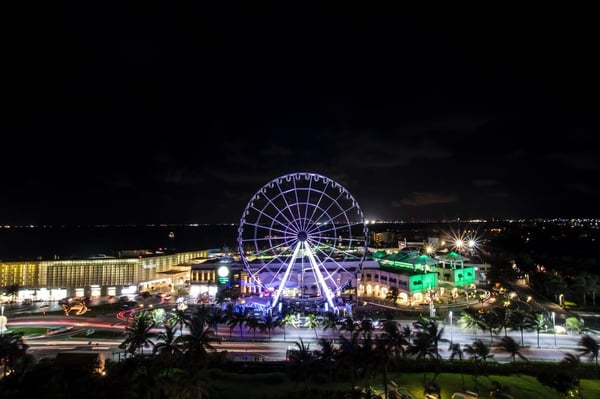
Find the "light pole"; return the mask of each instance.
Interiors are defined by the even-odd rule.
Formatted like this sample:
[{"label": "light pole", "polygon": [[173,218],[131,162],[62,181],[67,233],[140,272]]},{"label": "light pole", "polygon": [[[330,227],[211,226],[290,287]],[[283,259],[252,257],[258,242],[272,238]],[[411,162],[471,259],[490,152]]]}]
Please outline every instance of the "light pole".
[{"label": "light pole", "polygon": [[429,306],[429,314],[430,318],[436,317],[435,316],[435,312],[436,312],[434,304],[434,291],[430,288],[428,292],[429,298],[430,299]]},{"label": "light pole", "polygon": [[5,316],[4,315],[4,311],[5,305],[3,304],[1,305],[0,306],[0,336],[4,336],[4,332],[6,328],[7,321],[7,317]]},{"label": "light pole", "polygon": [[553,327],[554,341],[554,345],[555,349],[557,347],[556,338],[556,330],[555,317],[555,313],[553,310],[551,314],[552,316]]},{"label": "light pole", "polygon": [[453,311],[451,310],[449,311],[450,327],[450,342],[452,345],[453,341]]}]

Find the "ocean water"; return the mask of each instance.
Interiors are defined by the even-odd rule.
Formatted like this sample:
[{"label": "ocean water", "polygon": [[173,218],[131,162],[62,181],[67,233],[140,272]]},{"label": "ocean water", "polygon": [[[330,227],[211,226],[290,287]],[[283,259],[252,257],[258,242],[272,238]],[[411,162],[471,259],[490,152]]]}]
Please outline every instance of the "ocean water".
[{"label": "ocean water", "polygon": [[185,251],[227,247],[233,250],[237,249],[237,225],[159,225],[155,226],[60,226],[0,228],[0,260],[7,261],[45,259],[80,259],[101,254],[112,256],[118,256],[119,251],[130,250],[162,250]]}]

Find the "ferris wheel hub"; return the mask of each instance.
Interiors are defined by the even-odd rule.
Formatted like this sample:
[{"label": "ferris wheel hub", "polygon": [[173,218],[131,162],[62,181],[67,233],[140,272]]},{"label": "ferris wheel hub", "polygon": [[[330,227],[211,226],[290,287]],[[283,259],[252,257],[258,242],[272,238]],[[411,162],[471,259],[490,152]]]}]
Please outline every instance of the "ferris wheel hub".
[{"label": "ferris wheel hub", "polygon": [[307,241],[308,237],[308,233],[304,231],[300,231],[297,235],[298,240],[302,242],[303,242]]}]

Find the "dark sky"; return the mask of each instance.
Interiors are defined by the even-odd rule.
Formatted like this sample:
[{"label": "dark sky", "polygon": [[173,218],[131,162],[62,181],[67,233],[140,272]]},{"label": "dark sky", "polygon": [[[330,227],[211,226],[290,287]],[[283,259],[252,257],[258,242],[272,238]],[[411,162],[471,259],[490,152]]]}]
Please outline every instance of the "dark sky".
[{"label": "dark sky", "polygon": [[199,8],[112,6],[74,4],[26,18],[11,30],[4,53],[5,77],[3,130],[0,223],[237,223],[251,196],[273,178],[295,172],[316,172],[341,183],[357,200],[367,219],[419,220],[448,218],[597,217],[600,197],[598,126],[599,65],[597,54],[598,23],[579,16],[501,15],[493,13],[451,18],[382,13],[386,17],[300,15],[293,13],[217,13]]}]

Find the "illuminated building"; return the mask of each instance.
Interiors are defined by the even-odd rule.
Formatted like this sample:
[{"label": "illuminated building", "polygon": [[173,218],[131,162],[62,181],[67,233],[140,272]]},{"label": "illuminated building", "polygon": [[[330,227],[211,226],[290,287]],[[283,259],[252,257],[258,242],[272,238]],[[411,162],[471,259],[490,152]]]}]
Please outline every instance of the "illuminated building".
[{"label": "illuminated building", "polygon": [[21,301],[25,299],[38,300],[58,300],[66,297],[131,295],[138,292],[159,290],[175,292],[189,283],[192,259],[206,256],[206,251],[192,251],[181,253],[125,257],[121,258],[103,257],[75,260],[48,260],[0,262],[0,287],[18,286],[17,300]]}]

